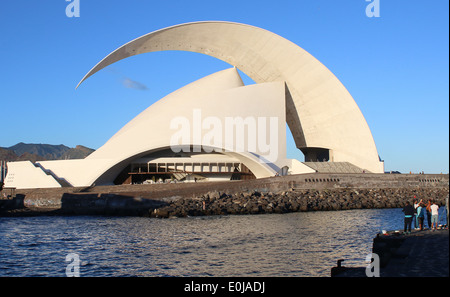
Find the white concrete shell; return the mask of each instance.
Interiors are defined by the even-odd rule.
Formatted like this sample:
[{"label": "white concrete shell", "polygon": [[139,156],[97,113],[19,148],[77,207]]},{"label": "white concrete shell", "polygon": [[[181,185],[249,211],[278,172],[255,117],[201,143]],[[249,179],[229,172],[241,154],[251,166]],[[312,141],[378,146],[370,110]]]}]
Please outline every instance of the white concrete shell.
[{"label": "white concrete shell", "polygon": [[[186,86],[170,94],[149,107],[127,124],[100,148],[87,157],[86,160],[102,160],[106,159],[115,160],[106,166],[96,178],[97,183],[104,183],[116,176],[130,160],[158,150],[170,148],[172,137],[177,133],[178,129],[171,129],[174,120],[178,118],[186,120],[191,126],[185,135],[190,135],[178,145],[191,145],[204,146],[203,135],[199,138],[195,138],[195,127],[197,120],[193,114],[200,114],[201,119],[214,118],[225,124],[226,117],[256,118],[261,117],[274,117],[278,118],[277,132],[278,136],[277,157],[270,165],[259,161],[259,156],[263,154],[259,151],[250,151],[245,148],[235,148],[225,151],[225,132],[221,130],[222,140],[213,147],[223,150],[224,154],[232,156],[241,161],[254,173],[257,178],[274,176],[280,168],[276,163],[286,162],[285,111],[285,84],[281,82],[244,86],[236,68],[231,68],[208,76]],[[259,104],[261,99],[265,104]],[[306,171],[308,167],[304,166]]]},{"label": "white concrete shell", "polygon": [[[123,169],[132,162],[153,153],[181,146],[197,145],[207,149],[214,149],[230,160],[242,163],[258,178],[274,176],[285,166],[292,168],[291,173],[310,173],[315,171],[301,163],[286,159],[285,82],[275,82],[244,86],[236,68],[231,68],[208,76],[192,83],[168,95],[150,106],[121,129],[100,148],[84,159],[76,160],[41,161],[34,165],[30,162],[12,162],[8,173],[6,186],[20,188],[42,188],[68,185],[79,187],[104,184],[111,184]],[[226,127],[220,126],[229,119],[248,119],[258,123],[257,118],[276,119],[276,123],[271,130],[260,130],[253,132],[255,142],[261,141],[265,143],[275,144],[268,153],[258,145],[253,148],[246,142],[239,146],[227,146]],[[179,130],[175,125],[178,118],[182,120],[190,126],[180,134],[179,142],[174,143],[173,140]],[[233,145],[238,143],[237,129],[244,130],[251,126],[237,125],[233,127]],[[204,142],[207,134],[214,137],[215,142]],[[208,120],[219,124],[212,128],[205,124]],[[200,135],[196,138],[196,127],[201,129]],[[272,139],[270,135],[276,135],[276,139]],[[271,162],[261,162],[267,159]],[[203,157],[208,159],[207,153]],[[251,134],[248,129],[247,136]]]},{"label": "white concrete shell", "polygon": [[350,94],[337,78],[320,62],[300,47],[280,36],[263,29],[243,24],[226,22],[210,21],[183,24],[159,30],[140,37],[120,47],[102,60],[80,81],[79,85],[90,76],[105,67],[125,58],[139,54],[159,51],[176,50],[202,53],[222,60],[240,69],[257,83],[274,82],[286,82],[286,119],[298,148],[302,150],[306,158],[314,159],[316,149],[329,151],[329,160],[333,162],[349,162],[363,169],[376,173],[383,173],[384,165],[380,161],[371,132],[360,110]]}]

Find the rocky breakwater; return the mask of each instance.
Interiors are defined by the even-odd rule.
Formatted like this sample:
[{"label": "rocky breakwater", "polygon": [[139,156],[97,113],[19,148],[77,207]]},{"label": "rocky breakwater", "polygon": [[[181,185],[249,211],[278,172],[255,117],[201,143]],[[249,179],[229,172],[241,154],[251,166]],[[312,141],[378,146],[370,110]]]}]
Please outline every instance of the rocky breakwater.
[{"label": "rocky breakwater", "polygon": [[149,210],[148,216],[161,218],[211,215],[229,215],[252,214],[281,213],[315,211],[329,211],[359,209],[394,208],[399,208],[404,206],[408,199],[411,203],[414,196],[424,200],[435,199],[438,204],[445,205],[445,198],[449,192],[448,188],[395,188],[391,189],[347,189],[313,190],[299,190],[293,189],[275,193],[254,191],[238,193],[230,193],[214,191],[197,197],[177,199],[161,207]]}]

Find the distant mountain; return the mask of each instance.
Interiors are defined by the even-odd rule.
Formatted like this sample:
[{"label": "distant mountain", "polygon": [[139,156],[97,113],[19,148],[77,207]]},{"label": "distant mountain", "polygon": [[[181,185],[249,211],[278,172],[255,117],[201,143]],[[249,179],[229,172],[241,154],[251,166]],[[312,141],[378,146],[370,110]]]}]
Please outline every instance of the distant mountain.
[{"label": "distant mountain", "polygon": [[83,159],[95,150],[79,145],[78,144],[75,148],[71,148],[64,145],[36,144],[27,144],[22,142],[7,148],[0,148],[0,160],[13,161],[20,161],[29,160],[33,162],[39,161],[50,160],[77,159]]},{"label": "distant mountain", "polygon": [[95,151],[95,150],[85,147],[81,145],[77,145],[75,148],[71,148],[65,152],[64,153],[61,157],[60,159],[83,159]]},{"label": "distant mountain", "polygon": [[21,156],[25,153],[29,153],[43,157],[48,160],[55,160],[60,159],[61,156],[71,148],[64,145],[36,144],[28,144],[21,142],[17,144],[6,149],[14,151],[17,156]]},{"label": "distant mountain", "polygon": [[13,161],[17,160],[18,156],[14,153],[15,152],[8,149],[0,147],[0,160],[9,161]]}]

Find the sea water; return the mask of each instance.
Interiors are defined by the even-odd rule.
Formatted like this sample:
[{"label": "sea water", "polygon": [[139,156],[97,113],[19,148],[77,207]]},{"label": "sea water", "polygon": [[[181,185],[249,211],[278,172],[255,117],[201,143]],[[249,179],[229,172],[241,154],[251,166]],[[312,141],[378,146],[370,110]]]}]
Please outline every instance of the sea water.
[{"label": "sea water", "polygon": [[[224,276],[228,277],[329,276],[331,267],[335,266],[338,259],[345,259],[343,265],[361,267],[366,266],[365,259],[371,252],[373,238],[382,230],[403,230],[403,214],[401,209],[374,209],[370,210],[328,211],[281,214],[216,216],[163,219],[135,217],[75,216],[52,216],[0,218],[0,276],[66,276],[69,266],[73,264],[73,259],[77,260],[79,276],[99,277],[120,276]],[[440,216],[441,223],[445,224],[445,214]]]}]

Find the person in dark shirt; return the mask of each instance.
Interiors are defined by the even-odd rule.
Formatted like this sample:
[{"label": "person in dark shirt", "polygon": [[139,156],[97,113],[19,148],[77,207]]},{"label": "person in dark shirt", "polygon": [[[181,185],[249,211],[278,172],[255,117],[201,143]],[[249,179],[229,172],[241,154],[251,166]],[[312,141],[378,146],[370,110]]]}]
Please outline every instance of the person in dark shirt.
[{"label": "person in dark shirt", "polygon": [[414,207],[407,201],[405,206],[402,211],[404,212],[404,233],[407,234],[411,233],[411,226],[415,211]]}]

